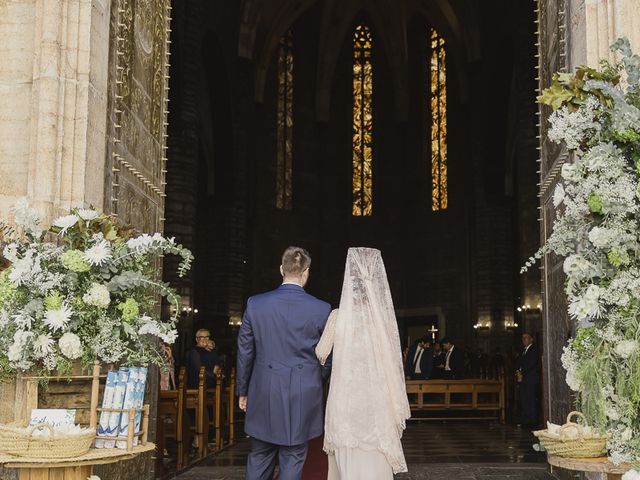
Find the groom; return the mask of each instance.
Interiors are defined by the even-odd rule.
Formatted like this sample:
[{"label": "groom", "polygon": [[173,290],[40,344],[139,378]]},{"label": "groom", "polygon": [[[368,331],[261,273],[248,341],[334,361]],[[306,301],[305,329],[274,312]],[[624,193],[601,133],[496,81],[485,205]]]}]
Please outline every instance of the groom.
[{"label": "groom", "polygon": [[252,297],[248,301],[238,336],[237,383],[240,409],[246,412],[245,431],[251,438],[251,451],[247,459],[246,480],[266,480],[272,478],[277,456],[280,467],[280,480],[300,480],[307,453],[307,441],[321,435],[323,430],[323,372],[315,353],[315,347],[323,332],[330,310],[330,305],[306,293],[303,288],[309,278],[310,254],[300,247],[289,247],[284,252],[280,269],[284,282],[276,290]]}]

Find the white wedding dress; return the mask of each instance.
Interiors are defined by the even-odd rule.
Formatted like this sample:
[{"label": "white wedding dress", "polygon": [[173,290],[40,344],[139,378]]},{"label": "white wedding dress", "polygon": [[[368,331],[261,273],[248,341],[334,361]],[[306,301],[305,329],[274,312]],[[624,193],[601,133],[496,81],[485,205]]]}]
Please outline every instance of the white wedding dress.
[{"label": "white wedding dress", "polygon": [[332,312],[316,352],[323,364],[333,349],[333,361],[325,423],[324,451],[329,455],[329,480],[391,480],[394,473],[405,472],[407,468],[401,444],[401,437],[410,413],[406,392],[399,335],[391,295],[381,254],[378,250],[366,248],[352,248],[348,251],[340,308]]}]

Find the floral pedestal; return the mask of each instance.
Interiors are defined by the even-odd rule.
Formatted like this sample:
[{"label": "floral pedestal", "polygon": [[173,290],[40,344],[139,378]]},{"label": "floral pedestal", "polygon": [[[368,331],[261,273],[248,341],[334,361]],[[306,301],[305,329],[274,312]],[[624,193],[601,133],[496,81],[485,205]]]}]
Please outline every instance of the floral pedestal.
[{"label": "floral pedestal", "polygon": [[48,459],[10,456],[5,454],[0,454],[0,466],[19,469],[19,480],[85,480],[92,475],[94,465],[101,465],[120,462],[131,459],[142,453],[155,450],[156,446],[152,442],[142,446],[137,446],[130,452],[119,449],[92,449],[86,454],[76,458],[56,459]]},{"label": "floral pedestal", "polygon": [[605,473],[608,480],[620,480],[623,474],[628,471],[631,467],[630,465],[616,465],[610,462],[607,457],[577,459],[579,458],[564,458],[549,454],[547,460],[550,465],[573,471],[588,472],[594,472]]}]

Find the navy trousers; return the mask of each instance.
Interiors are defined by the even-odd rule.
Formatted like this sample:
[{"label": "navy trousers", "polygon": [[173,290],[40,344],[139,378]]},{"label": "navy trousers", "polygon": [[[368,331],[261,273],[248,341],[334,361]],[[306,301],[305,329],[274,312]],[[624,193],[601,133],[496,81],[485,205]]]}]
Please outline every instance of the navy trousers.
[{"label": "navy trousers", "polygon": [[308,444],[306,443],[300,445],[290,446],[286,446],[276,445],[253,438],[251,438],[251,451],[248,456],[246,471],[246,480],[272,480],[277,458],[280,467],[279,480],[300,480],[307,454]]},{"label": "navy trousers", "polygon": [[530,426],[538,426],[538,407],[539,409],[538,397],[539,383],[527,382],[524,381],[520,383],[520,405],[521,410],[520,415],[520,420],[523,425]]}]

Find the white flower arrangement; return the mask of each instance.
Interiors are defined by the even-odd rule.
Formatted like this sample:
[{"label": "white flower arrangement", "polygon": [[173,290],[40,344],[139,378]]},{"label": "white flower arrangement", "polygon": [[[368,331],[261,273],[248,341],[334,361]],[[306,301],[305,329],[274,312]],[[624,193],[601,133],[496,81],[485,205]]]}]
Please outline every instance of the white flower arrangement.
[{"label": "white flower arrangement", "polygon": [[[156,261],[164,255],[173,254],[182,257],[177,272],[183,276],[191,266],[191,252],[158,233],[136,235],[132,229],[122,227],[112,218],[93,209],[77,209],[55,220],[52,227],[44,232],[38,212],[21,199],[12,210],[14,227],[0,220],[0,250],[9,267],[0,273],[0,378],[26,371],[47,374],[55,370],[59,373],[69,372],[72,362],[80,360],[86,367],[96,359],[104,363],[151,364],[164,365],[164,358],[158,340],[171,344],[177,339],[176,315],[165,319],[158,318],[158,302],[163,296],[177,308],[178,298],[174,290],[157,279]],[[45,232],[49,238],[57,238],[57,243],[45,241]]]},{"label": "white flower arrangement", "polygon": [[[546,243],[525,265],[524,270],[550,251],[565,257],[563,268],[565,274],[569,313],[576,323],[576,334],[565,348],[561,358],[568,386],[575,392],[578,405],[594,428],[609,435],[608,450],[611,462],[640,462],[640,347],[640,57],[631,52],[628,40],[620,39],[611,47],[621,52],[622,60],[619,64],[602,63],[599,70],[580,67],[575,75],[560,73],[538,99],[555,110],[550,117],[549,139],[564,144],[573,155],[561,168],[561,180],[553,193],[553,203],[557,213],[552,232]],[[626,480],[640,478],[640,473],[632,469],[622,477]],[[619,81],[623,70],[628,81],[624,85]]]}]

